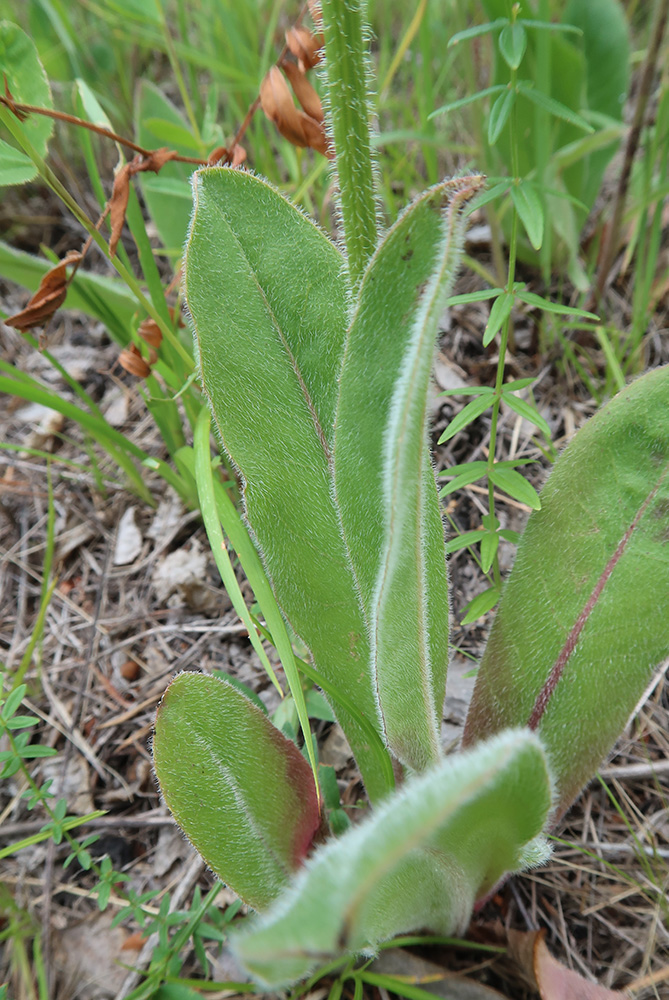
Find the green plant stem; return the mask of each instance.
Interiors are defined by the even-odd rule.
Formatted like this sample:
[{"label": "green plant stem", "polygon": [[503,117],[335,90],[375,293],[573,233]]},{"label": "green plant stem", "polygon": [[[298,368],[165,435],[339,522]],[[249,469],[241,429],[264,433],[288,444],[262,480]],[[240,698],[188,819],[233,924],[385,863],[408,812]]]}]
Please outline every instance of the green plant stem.
[{"label": "green plant stem", "polygon": [[339,205],[351,290],[355,294],[377,243],[377,218],[375,194],[374,161],[371,141],[367,46],[368,33],[365,20],[364,0],[322,0],[322,10],[325,38],[325,66],[329,112],[329,123],[334,141],[336,170],[339,190]]},{"label": "green plant stem", "polygon": [[[495,385],[495,396],[492,411],[488,460],[488,504],[490,517],[495,516],[494,484],[489,476],[495,463],[497,430],[504,377],[506,351],[512,336],[512,321],[510,313],[503,325],[501,331]],[[505,291],[512,294],[514,288],[518,231],[518,214],[512,203],[511,208],[512,214],[507,281]],[[516,106],[514,102],[509,121],[513,176],[513,183],[519,183],[519,168],[517,118]],[[499,589],[501,585],[501,575],[498,552],[495,552],[492,567],[495,585]],[[512,70],[510,87],[516,87],[516,72]]]}]

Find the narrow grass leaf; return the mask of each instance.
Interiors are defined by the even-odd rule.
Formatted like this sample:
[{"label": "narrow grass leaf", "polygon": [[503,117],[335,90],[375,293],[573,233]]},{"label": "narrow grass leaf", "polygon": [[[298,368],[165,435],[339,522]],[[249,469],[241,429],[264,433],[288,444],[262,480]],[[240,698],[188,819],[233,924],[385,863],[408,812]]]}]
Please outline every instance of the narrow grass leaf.
[{"label": "narrow grass leaf", "polygon": [[542,203],[533,185],[525,180],[521,180],[518,184],[514,184],[511,188],[511,198],[532,246],[536,250],[540,249],[543,241],[544,225],[544,213]]},{"label": "narrow grass leaf", "polygon": [[428,117],[428,121],[441,114],[449,113],[492,95],[498,94],[507,88],[503,85],[496,85],[480,91],[473,95],[458,100],[442,106],[434,111]]},{"label": "narrow grass leaf", "polygon": [[531,292],[521,289],[516,292],[516,297],[527,304],[544,311],[556,314],[575,316],[592,320],[599,321],[600,317],[593,313],[575,308],[566,306],[550,300]]},{"label": "narrow grass leaf", "polygon": [[440,437],[438,443],[443,443],[453,437],[469,424],[475,420],[493,405],[492,393],[486,393],[479,396],[474,400],[466,405],[453,419],[448,425]]},{"label": "narrow grass leaf", "polygon": [[517,81],[517,91],[541,109],[590,133],[596,130],[581,116],[560,102],[538,90],[528,81]]},{"label": "narrow grass leaf", "polygon": [[453,306],[488,300],[495,298],[502,294],[505,291],[501,288],[496,288],[485,289],[474,292],[449,297],[447,304],[449,308]]},{"label": "narrow grass leaf", "polygon": [[490,146],[494,146],[507,123],[516,98],[516,93],[514,89],[506,89],[496,100],[491,107],[488,122],[488,142]]},{"label": "narrow grass leaf", "polygon": [[504,402],[515,412],[532,423],[539,428],[549,441],[551,438],[551,433],[550,428],[546,421],[538,412],[534,406],[510,392],[504,392],[502,398]]},{"label": "narrow grass leaf", "polygon": [[499,296],[493,303],[483,337],[483,346],[486,347],[490,344],[510,315],[514,304],[515,296],[514,292],[507,292]]},{"label": "narrow grass leaf", "polygon": [[520,502],[525,504],[535,510],[540,510],[541,504],[537,492],[521,474],[512,469],[495,465],[489,470],[489,476],[493,483],[512,497]]},{"label": "narrow grass leaf", "polygon": [[504,27],[510,23],[508,18],[499,18],[489,22],[469,28],[457,33],[451,37],[448,43],[448,47],[454,46],[464,41],[490,33]]},{"label": "narrow grass leaf", "polygon": [[493,609],[500,599],[500,590],[496,587],[491,587],[482,592],[467,605],[466,612],[461,621],[461,625],[466,625],[471,624]]},{"label": "narrow grass leaf", "polygon": [[[265,652],[264,648],[248,610],[227,551],[226,543],[221,528],[215,498],[209,441],[211,421],[208,411],[202,409],[194,431],[193,449],[195,461],[194,469],[200,507],[212,553],[224,585],[235,611],[248,630],[249,638],[268,676],[281,696],[283,692]],[[308,724],[304,735],[308,745],[310,744]],[[312,766],[315,775],[315,762],[312,761]]]},{"label": "narrow grass leaf", "polygon": [[447,554],[450,554],[461,549],[472,546],[481,541],[486,532],[482,530],[474,530],[457,536],[449,541],[446,545]]}]

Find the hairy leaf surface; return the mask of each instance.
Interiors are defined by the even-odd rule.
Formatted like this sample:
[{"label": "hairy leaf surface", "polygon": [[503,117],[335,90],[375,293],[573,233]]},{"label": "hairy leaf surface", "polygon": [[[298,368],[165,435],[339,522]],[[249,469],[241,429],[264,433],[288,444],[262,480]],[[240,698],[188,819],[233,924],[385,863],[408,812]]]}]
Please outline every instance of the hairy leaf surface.
[{"label": "hairy leaf surface", "polygon": [[382,940],[423,927],[440,934],[462,934],[469,921],[475,899],[487,893],[505,871],[522,868],[545,858],[548,850],[538,837],[551,805],[551,784],[540,740],[526,730],[504,733],[469,752],[442,760],[436,767],[414,777],[363,822],[316,852],[291,886],[249,931],[240,933],[233,948],[252,974],[266,985],[276,987],[306,975],[315,964],[343,951],[371,953]]},{"label": "hairy leaf surface", "polygon": [[[347,303],[341,253],[309,219],[260,178],[231,168],[211,168],[194,174],[195,206],[186,256],[185,289],[194,329],[203,389],[209,401],[218,437],[243,477],[246,516],[259,547],[278,602],[289,621],[311,651],[318,669],[381,730],[368,668],[369,644],[353,575],[331,493],[331,469],[337,382],[347,322]],[[364,733],[342,708],[335,706],[373,799],[389,790]]]},{"label": "hairy leaf surface", "polygon": [[528,723],[539,730],[556,777],[559,797],[557,815],[565,810],[610,750],[659,662],[669,654],[669,366],[647,373],[623,390],[579,431],[556,464],[541,494],[541,509],[530,516],[482,660],[465,730],[465,745],[508,727]]},{"label": "hairy leaf surface", "polygon": [[297,747],[280,733],[260,710],[234,686],[216,678],[196,673],[182,673],[169,685],[157,712],[153,752],[155,767],[163,794],[172,814],[216,874],[255,909],[262,909],[275,899],[306,855],[320,826],[319,808],[311,769]]},{"label": "hairy leaf surface", "polygon": [[381,242],[365,274],[345,348],[336,421],[334,462],[336,498],[372,641],[372,669],[389,746],[402,762],[419,771],[440,756],[438,726],[443,701],[448,653],[448,602],[443,531],[428,447],[428,428],[432,365],[438,325],[459,259],[463,206],[483,182],[477,177],[449,180],[425,192],[400,217]]}]

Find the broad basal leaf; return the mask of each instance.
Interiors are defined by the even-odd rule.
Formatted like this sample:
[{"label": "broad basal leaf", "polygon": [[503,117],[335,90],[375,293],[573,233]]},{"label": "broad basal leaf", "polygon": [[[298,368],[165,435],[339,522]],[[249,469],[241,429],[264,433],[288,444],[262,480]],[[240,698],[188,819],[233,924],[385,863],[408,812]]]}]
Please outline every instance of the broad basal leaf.
[{"label": "broad basal leaf", "polygon": [[543,750],[537,737],[527,730],[506,732],[469,752],[442,760],[435,768],[412,778],[367,819],[315,853],[291,885],[263,917],[236,938],[232,948],[253,975],[272,988],[305,976],[314,965],[344,951],[372,953],[382,940],[420,928],[447,935],[462,933],[468,924],[476,898],[485,895],[506,871],[523,868],[545,859],[548,850],[539,835],[551,805],[551,786]]},{"label": "broad basal leaf", "polygon": [[627,387],[580,430],[557,463],[541,494],[541,509],[530,516],[478,673],[464,738],[466,745],[507,727],[529,723],[539,731],[555,773],[559,797],[558,814],[564,811],[614,744],[656,667],[669,653],[669,366],[650,372]]},{"label": "broad basal leaf", "polygon": [[[332,497],[331,474],[337,382],[347,322],[347,305],[341,253],[309,219],[260,178],[231,168],[211,168],[194,174],[195,205],[186,255],[185,290],[193,324],[203,390],[210,403],[214,425],[221,442],[243,476],[246,517],[261,551],[279,606],[312,653],[317,669],[381,730],[369,670],[369,643],[353,575]],[[363,731],[340,707],[334,706],[357,759],[370,795],[377,798],[389,790]]]},{"label": "broad basal leaf", "polygon": [[193,673],[182,673],[169,685],[157,712],[153,751],[156,771],[164,799],[179,824],[216,874],[255,909],[262,909],[276,898],[305,857],[320,827],[319,809],[312,773],[305,759],[294,744],[285,738],[259,709],[234,686],[217,678]]},{"label": "broad basal leaf", "polygon": [[463,177],[443,183],[424,193],[399,219],[380,244],[365,274],[345,348],[336,421],[334,462],[336,498],[341,514],[343,535],[352,560],[372,640],[372,669],[389,746],[403,763],[420,770],[440,756],[438,726],[443,701],[448,653],[448,604],[443,531],[428,447],[431,371],[438,325],[459,259],[463,206],[482,184],[480,177]]}]

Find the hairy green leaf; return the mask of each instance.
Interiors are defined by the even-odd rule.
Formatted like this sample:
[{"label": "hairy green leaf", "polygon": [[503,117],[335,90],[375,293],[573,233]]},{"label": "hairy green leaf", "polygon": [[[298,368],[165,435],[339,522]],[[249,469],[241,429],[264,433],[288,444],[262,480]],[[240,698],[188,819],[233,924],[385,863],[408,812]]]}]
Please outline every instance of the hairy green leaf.
[{"label": "hairy green leaf", "polygon": [[541,743],[532,733],[520,730],[505,733],[470,752],[445,759],[433,769],[411,779],[366,820],[317,851],[272,908],[235,939],[233,949],[252,974],[264,984],[275,987],[304,976],[315,964],[343,951],[372,953],[380,942],[398,934],[423,928],[445,935],[463,932],[469,922],[474,901],[488,892],[506,871],[519,869],[546,858],[546,847],[537,840],[551,805],[551,784]]},{"label": "hairy green leaf", "polygon": [[625,725],[655,666],[669,654],[669,366],[652,371],[625,388],[580,430],[556,464],[541,494],[541,510],[532,514],[525,529],[479,671],[464,736],[466,746],[508,726],[527,724],[537,728],[546,746],[557,781],[559,797],[557,813],[562,814],[598,766]]},{"label": "hairy green leaf", "polygon": [[[347,324],[347,300],[341,253],[311,221],[262,179],[232,168],[210,168],[194,174],[195,207],[186,254],[185,290],[193,324],[203,390],[209,401],[218,438],[241,473],[246,517],[262,556],[279,605],[312,654],[318,670],[380,730],[376,700],[368,671],[369,643],[355,582],[332,497],[332,460],[337,381]],[[334,707],[358,761],[371,798],[381,797],[389,788],[365,733],[340,705]]]},{"label": "hairy green leaf", "polygon": [[218,876],[254,908],[262,909],[275,899],[305,857],[320,827],[320,818],[316,790],[309,766],[295,745],[285,738],[258,708],[235,687],[219,678],[184,672],[171,681],[157,712],[153,752],[155,767],[163,795],[178,823]]},{"label": "hairy green leaf", "polygon": [[379,246],[365,274],[345,348],[336,421],[334,460],[336,500],[371,639],[371,667],[389,747],[402,762],[418,770],[439,758],[438,722],[443,701],[448,654],[447,587],[443,530],[428,448],[430,380],[438,324],[457,267],[463,226],[462,209],[481,184],[480,177],[450,180],[427,191],[403,213]]}]

